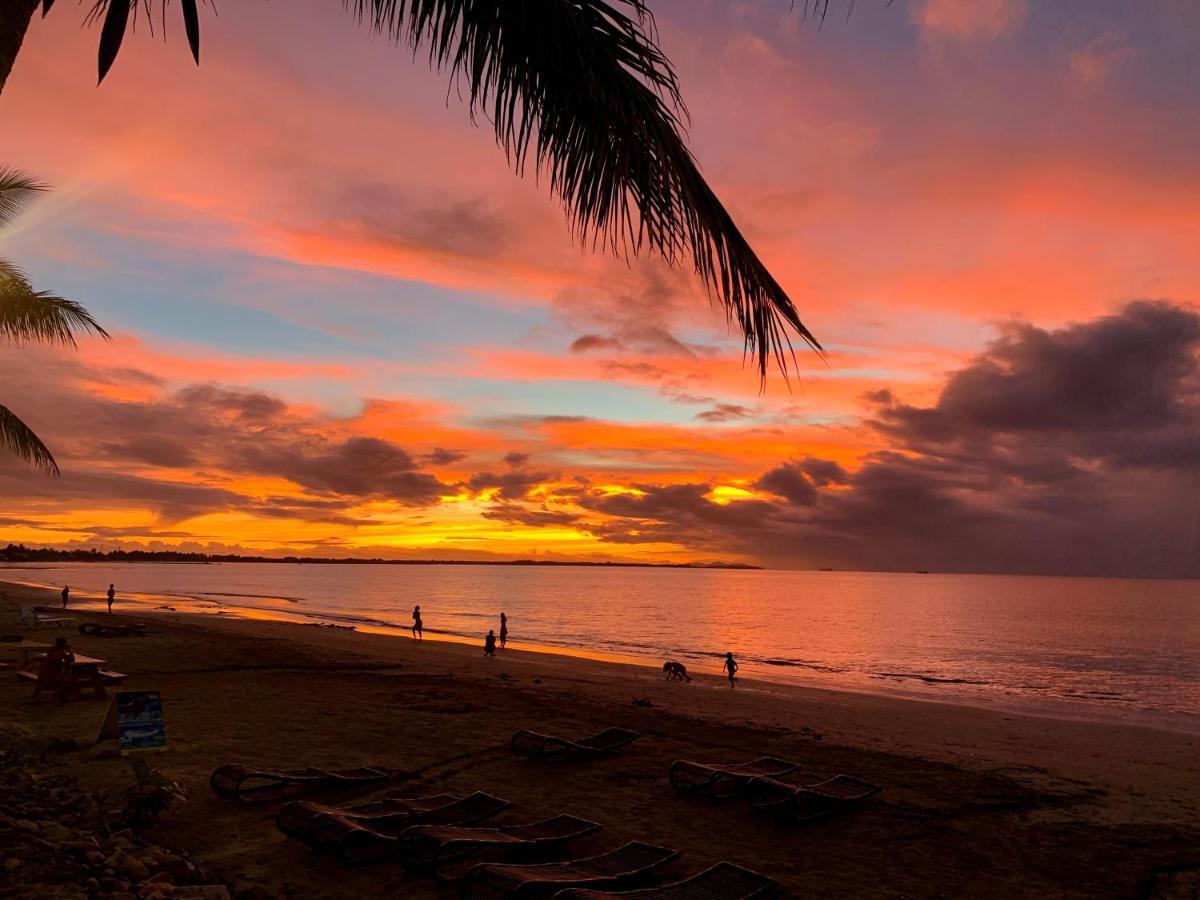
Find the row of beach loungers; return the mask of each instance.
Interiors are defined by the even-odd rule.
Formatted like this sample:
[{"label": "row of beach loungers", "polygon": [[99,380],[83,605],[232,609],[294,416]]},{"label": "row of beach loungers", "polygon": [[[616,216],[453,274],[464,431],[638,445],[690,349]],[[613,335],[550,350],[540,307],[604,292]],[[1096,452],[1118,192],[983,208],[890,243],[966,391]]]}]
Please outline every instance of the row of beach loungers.
[{"label": "row of beach loungers", "polygon": [[[679,851],[636,840],[596,856],[557,862],[528,862],[563,850],[567,845],[601,831],[602,824],[566,814],[531,822],[487,828],[478,824],[510,808],[510,802],[479,791],[466,796],[448,794],[420,797],[386,796],[350,806],[333,806],[301,799],[285,803],[276,816],[276,826],[286,835],[351,867],[389,859],[441,881],[459,881],[461,896],[475,900],[512,897],[554,897],[569,900],[607,897],[679,857]],[[802,766],[770,756],[743,763],[713,764],[679,760],[670,767],[669,780],[676,791],[716,801],[745,798],[754,809],[772,812],[796,821],[809,822],[853,806],[878,792],[879,787],[846,775],[808,784],[793,784],[780,780],[796,773]],[[278,799],[301,793],[342,789],[371,789],[391,779],[391,773],[382,769],[260,771],[243,766],[221,766],[209,780],[216,794],[249,802]],[[683,881],[619,894],[649,900],[746,900],[769,893],[777,886],[775,880],[725,861]],[[606,755],[639,738],[637,732],[612,728],[587,738],[570,740],[523,731],[513,735],[512,751],[520,757],[547,760]]]},{"label": "row of beach loungers", "polygon": [[[482,851],[502,860],[540,856],[601,830],[601,824],[565,814],[527,824],[480,827],[471,826],[511,807],[509,802],[478,791],[466,797],[446,795],[412,798],[392,796],[345,807],[296,800],[284,804],[276,818],[277,828],[318,852],[331,853],[350,866],[388,859],[442,881],[459,880],[461,897],[471,900],[501,900],[505,898],[548,897],[579,900],[614,897],[611,889],[625,887],[680,857],[677,850],[635,840],[598,855],[562,861],[534,863],[490,862],[472,865],[468,858]],[[775,880],[725,861],[681,882],[633,891],[628,895],[654,900],[749,900],[774,890]],[[248,773],[294,786],[370,784],[369,770],[299,770],[292,772],[256,773],[239,766],[225,766],[215,772],[210,782],[222,795],[237,796],[221,789],[240,780]],[[466,860],[468,867],[448,872],[448,867]]]}]

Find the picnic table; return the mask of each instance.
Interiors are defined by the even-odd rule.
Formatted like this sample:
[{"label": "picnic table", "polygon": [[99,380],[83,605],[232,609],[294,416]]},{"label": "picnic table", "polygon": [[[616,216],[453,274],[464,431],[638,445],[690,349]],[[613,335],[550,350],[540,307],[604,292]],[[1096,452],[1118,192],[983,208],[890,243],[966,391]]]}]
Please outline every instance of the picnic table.
[{"label": "picnic table", "polygon": [[119,683],[127,677],[120,673],[107,671],[102,667],[108,664],[106,660],[75,653],[73,664],[66,674],[71,681],[65,686],[59,682],[43,682],[35,672],[23,671],[17,673],[18,679],[35,682],[34,699],[44,690],[57,692],[65,699],[78,695],[83,688],[91,687],[98,699],[106,699],[105,685]]},{"label": "picnic table", "polygon": [[54,648],[52,644],[23,639],[19,641],[0,641],[0,652],[9,651],[20,656],[20,663],[23,668],[28,668],[31,656],[35,654],[43,654]]}]

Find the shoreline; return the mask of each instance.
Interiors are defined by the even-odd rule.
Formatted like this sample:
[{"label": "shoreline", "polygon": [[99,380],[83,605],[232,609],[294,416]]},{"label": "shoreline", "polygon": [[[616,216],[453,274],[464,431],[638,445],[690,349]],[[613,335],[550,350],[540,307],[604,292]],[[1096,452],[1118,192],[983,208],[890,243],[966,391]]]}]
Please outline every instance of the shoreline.
[{"label": "shoreline", "polygon": [[[804,676],[781,676],[772,670],[783,666],[768,664],[754,668],[747,680],[783,690],[809,689],[977,710],[1058,721],[1137,727],[1172,734],[1200,736],[1200,714],[1138,709],[1103,709],[1088,700],[1077,705],[1062,699],[1038,700],[1026,697],[1008,700],[1002,697],[938,697],[926,691],[889,684],[853,684],[806,670]],[[136,612],[127,605],[117,610],[122,614],[194,616],[204,620],[225,618],[256,622],[278,622],[302,626],[319,625],[355,633],[411,640],[408,628],[318,612],[290,612],[286,609],[270,610],[209,600],[186,594],[166,594],[123,592],[122,600],[138,604]],[[662,663],[651,657],[600,651],[559,644],[510,641],[510,649],[522,652],[635,667],[641,670],[658,671]],[[58,610],[56,588],[43,582],[23,582],[0,579],[0,590],[44,592],[38,604]],[[106,613],[103,594],[81,590],[72,593],[72,609],[95,613]],[[481,640],[457,633],[426,629],[431,642],[473,647],[480,646]],[[718,669],[690,664],[689,673],[720,677]],[[198,608],[178,609],[191,603]],[[919,675],[902,677],[924,680]],[[872,676],[883,681],[888,675]]]},{"label": "shoreline", "polygon": [[[567,812],[605,824],[603,832],[579,856],[638,839],[683,850],[683,860],[663,878],[674,881],[723,859],[761,871],[800,896],[1029,896],[1131,896],[1161,876],[1199,862],[1200,780],[1195,779],[1196,737],[1137,726],[1079,722],[750,679],[733,691],[716,675],[696,674],[694,684],[673,683],[644,666],[511,649],[491,660],[472,644],[412,640],[310,624],[161,611],[145,637],[96,639],[68,632],[73,646],[130,675],[125,689],[161,691],[167,720],[168,749],[145,759],[189,788],[189,801],[165,816],[152,837],[177,852],[187,852],[228,884],[251,881],[279,897],[446,896],[396,865],[345,870],[284,840],[263,809],[221,802],[206,787],[208,775],[220,763],[239,762],[273,767],[382,765],[405,773],[391,789],[407,796],[483,790],[514,802],[509,824]],[[858,811],[807,829],[785,825],[735,803],[713,806],[671,792],[665,774],[675,758],[737,762],[765,754],[801,763],[804,782],[846,773],[882,786],[883,792]],[[128,783],[129,761],[91,750],[108,705],[95,701],[28,704],[28,686],[0,676],[0,725],[52,739],[71,738],[83,747],[63,764],[88,790],[113,791]],[[506,743],[517,727],[575,738],[614,725],[641,731],[643,738],[613,758],[575,765],[541,766],[513,759]],[[21,603],[56,606],[44,590],[8,589],[3,611],[12,620]],[[107,613],[74,609],[77,618],[106,622]],[[143,617],[125,609],[111,617],[117,623]]]}]

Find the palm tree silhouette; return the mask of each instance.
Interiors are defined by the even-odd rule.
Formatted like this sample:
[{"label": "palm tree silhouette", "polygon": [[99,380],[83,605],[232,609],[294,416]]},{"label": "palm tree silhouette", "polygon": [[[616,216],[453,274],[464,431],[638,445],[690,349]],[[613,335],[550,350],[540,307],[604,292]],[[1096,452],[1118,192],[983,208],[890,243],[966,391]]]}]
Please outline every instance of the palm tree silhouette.
[{"label": "palm tree silhouette", "polygon": [[[823,355],[819,342],[801,321],[792,300],[761,261],[701,173],[682,136],[687,116],[675,70],[659,47],[654,19],[646,0],[340,0],[368,29],[426,54],[430,65],[447,73],[468,101],[470,113],[490,119],[497,141],[518,175],[529,166],[547,176],[551,191],[561,199],[574,239],[624,257],[652,252],[674,266],[689,257],[696,273],[739,329],[764,381],[772,358],[786,378],[793,334]],[[152,15],[152,0],[94,0],[87,21],[100,24],[98,75],[102,81],[117,58],[125,32],[139,14]],[[39,0],[6,0],[0,19],[0,90]],[[179,0],[191,53],[199,63],[201,33],[196,0]],[[804,0],[803,11],[824,18],[830,0]],[[44,16],[55,0],[40,0]]]},{"label": "palm tree silhouette", "polygon": [[[75,346],[75,334],[80,331],[91,332],[107,339],[108,335],[83,306],[45,291],[35,290],[24,273],[11,262],[0,257],[0,341],[16,344],[34,342]],[[54,476],[61,473],[50,451],[36,434],[18,417],[5,406],[0,405],[0,448],[16,455]],[[11,168],[0,167],[0,228],[7,226],[28,204],[36,194],[47,189],[45,185]]]}]

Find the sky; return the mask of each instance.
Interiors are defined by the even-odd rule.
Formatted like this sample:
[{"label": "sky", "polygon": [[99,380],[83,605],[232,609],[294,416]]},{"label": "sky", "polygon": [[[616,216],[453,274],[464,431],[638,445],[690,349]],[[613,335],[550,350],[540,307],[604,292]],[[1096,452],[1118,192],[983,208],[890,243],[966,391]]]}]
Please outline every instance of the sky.
[{"label": "sky", "polygon": [[0,102],[0,159],[53,186],[0,240],[0,254],[21,263],[37,286],[83,302],[113,335],[71,349],[0,346],[0,399],[38,431],[64,470],[52,480],[13,460],[0,461],[0,543],[403,558],[745,562],[773,566],[1200,578],[1200,129],[1200,9],[1186,0],[858,0],[850,17],[835,0],[822,27],[785,0],[652,0],[662,48],[677,67],[690,114],[688,140],[705,174],[828,352],[827,360],[799,348],[796,378],[760,381],[737,336],[690,272],[651,258],[617,260],[578,246],[546,185],[512,174],[485,121],[472,124],[459,93],[408,49],[365,34],[335,0],[243,1],[203,15],[201,67],[192,64],[172,8],[165,33],[138,28],[102,86],[95,87],[96,32],[71,3],[34,22]]}]

